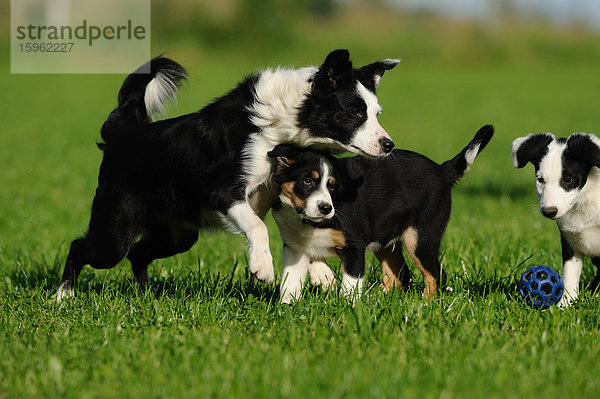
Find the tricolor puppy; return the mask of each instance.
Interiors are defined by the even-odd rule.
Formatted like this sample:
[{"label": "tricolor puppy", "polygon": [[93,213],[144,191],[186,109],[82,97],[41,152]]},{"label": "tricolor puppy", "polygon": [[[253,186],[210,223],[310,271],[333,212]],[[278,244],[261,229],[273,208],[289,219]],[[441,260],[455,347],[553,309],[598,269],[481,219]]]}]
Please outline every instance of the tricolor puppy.
[{"label": "tricolor puppy", "polygon": [[301,147],[313,145],[332,151],[347,151],[374,157],[387,155],[395,145],[376,119],[380,109],[375,92],[384,72],[395,67],[399,61],[387,59],[354,70],[347,50],[336,50],[329,54],[320,67],[266,70],[250,76],[237,85],[233,90],[196,112],[167,120],[152,121],[153,114],[164,110],[165,103],[175,96],[179,85],[186,77],[185,70],[173,60],[157,57],[146,66],[150,73],[133,73],[125,79],[118,96],[118,105],[108,117],[101,130],[103,142],[98,145],[104,151],[88,232],[72,242],[57,299],[73,294],[77,277],[85,264],[100,268],[112,268],[125,256],[130,260],[135,278],[144,287],[148,282],[147,266],[154,260],[186,251],[197,241],[199,228],[220,226],[245,235],[249,245],[249,269],[259,280],[269,283],[274,279],[267,229],[262,219],[277,196],[272,183],[271,161],[266,153],[280,143],[293,143]]},{"label": "tricolor puppy", "polygon": [[518,138],[513,141],[511,148],[514,167],[521,168],[530,162],[534,165],[540,212],[546,217],[556,221],[561,237],[563,265],[563,276],[565,292],[558,306],[567,307],[578,295],[580,278],[584,256],[590,257],[593,263],[598,269],[596,276],[590,287],[595,293],[600,283],[600,168],[600,139],[593,134],[576,133],[566,138],[558,138],[548,133],[540,133]]},{"label": "tricolor puppy", "polygon": [[456,156],[440,165],[422,155],[410,151],[394,150],[386,158],[372,159],[362,157],[336,158],[306,149],[298,149],[288,145],[277,146],[269,154],[275,161],[274,179],[280,186],[279,204],[274,205],[272,212],[284,241],[281,292],[281,302],[287,303],[300,298],[307,272],[311,274],[311,282],[327,286],[333,285],[335,276],[324,261],[326,256],[339,256],[343,266],[342,293],[348,296],[361,295],[365,270],[365,253],[371,249],[380,261],[384,272],[383,288],[387,291],[393,288],[403,289],[409,283],[410,275],[399,243],[403,243],[410,257],[423,275],[425,283],[424,295],[431,299],[445,279],[439,260],[440,243],[450,216],[452,187],[465,173],[492,137],[494,128],[488,125],[481,128],[470,143]]}]

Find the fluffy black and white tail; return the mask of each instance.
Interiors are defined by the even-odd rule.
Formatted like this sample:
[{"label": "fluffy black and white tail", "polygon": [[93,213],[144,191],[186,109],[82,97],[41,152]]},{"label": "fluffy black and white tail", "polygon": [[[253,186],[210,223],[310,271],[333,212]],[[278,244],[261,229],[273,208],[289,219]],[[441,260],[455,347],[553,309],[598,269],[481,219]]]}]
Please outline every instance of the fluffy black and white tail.
[{"label": "fluffy black and white tail", "polygon": [[105,144],[109,144],[116,134],[120,132],[122,127],[129,126],[133,123],[149,123],[155,115],[165,113],[166,105],[175,98],[178,93],[178,89],[187,78],[185,69],[173,60],[160,56],[153,59],[139,68],[125,79],[118,95],[118,107],[112,111],[102,128],[101,134]]},{"label": "fluffy black and white tail", "polygon": [[494,134],[494,129],[492,125],[485,125],[477,132],[475,136],[463,150],[453,158],[443,163],[442,165],[446,170],[453,184],[457,182],[469,169],[479,154],[486,146]]}]

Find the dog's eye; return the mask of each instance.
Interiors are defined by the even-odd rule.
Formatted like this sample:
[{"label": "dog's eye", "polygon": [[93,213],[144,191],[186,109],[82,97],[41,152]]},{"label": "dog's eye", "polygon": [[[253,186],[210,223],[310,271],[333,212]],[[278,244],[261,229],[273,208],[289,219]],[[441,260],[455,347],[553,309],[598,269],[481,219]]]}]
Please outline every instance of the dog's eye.
[{"label": "dog's eye", "polygon": [[573,178],[569,177],[564,177],[563,179],[563,183],[566,185],[570,185],[573,181]]},{"label": "dog's eye", "polygon": [[537,182],[541,184],[544,184],[545,182],[545,180],[541,177],[537,177]]},{"label": "dog's eye", "polygon": [[306,186],[311,186],[313,183],[313,179],[311,178],[306,178],[303,180],[303,184]]},{"label": "dog's eye", "polygon": [[336,186],[331,184],[328,184],[327,187],[329,191],[333,193],[334,191],[335,193],[336,187]]},{"label": "dog's eye", "polygon": [[357,108],[353,108],[351,111],[351,114],[356,117],[358,118],[362,118],[363,116],[363,114],[361,110]]}]

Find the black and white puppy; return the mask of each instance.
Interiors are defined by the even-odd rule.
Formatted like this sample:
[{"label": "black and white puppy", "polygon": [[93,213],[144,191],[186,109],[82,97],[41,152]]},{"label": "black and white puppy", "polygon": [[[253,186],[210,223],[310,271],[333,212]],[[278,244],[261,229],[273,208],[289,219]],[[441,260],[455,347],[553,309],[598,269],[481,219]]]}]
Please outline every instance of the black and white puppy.
[{"label": "black and white puppy", "polygon": [[133,73],[125,79],[118,96],[118,105],[108,117],[101,130],[103,142],[98,145],[104,152],[88,230],[84,236],[72,241],[57,299],[73,294],[76,280],[83,266],[88,264],[96,268],[113,268],[124,256],[130,260],[135,278],[144,287],[148,281],[147,267],[154,260],[186,251],[197,241],[199,228],[218,226],[246,235],[249,246],[249,269],[260,281],[271,283],[274,276],[267,229],[262,219],[278,195],[273,187],[271,165],[267,152],[280,143],[293,143],[301,147],[315,145],[331,151],[349,151],[363,155],[376,157],[388,154],[395,145],[376,119],[380,110],[375,91],[384,72],[395,67],[399,60],[386,59],[354,70],[347,50],[336,50],[329,54],[321,67],[266,70],[250,76],[231,91],[195,113],[169,119],[152,122],[153,113],[164,110],[165,103],[175,96],[179,85],[187,77],[184,68],[170,59],[158,57],[149,62],[149,73]]},{"label": "black and white puppy", "polygon": [[565,292],[558,306],[565,307],[577,298],[584,256],[589,256],[598,270],[596,276],[590,287],[593,292],[597,291],[600,280],[600,139],[593,134],[576,133],[566,138],[557,138],[548,132],[528,135],[514,140],[511,147],[514,168],[522,168],[529,162],[534,165],[540,212],[546,217],[556,221],[561,237],[563,265],[562,275],[564,280]]},{"label": "black and white puppy", "polygon": [[410,274],[399,243],[403,243],[410,257],[423,275],[425,283],[424,295],[431,299],[445,279],[439,260],[440,243],[451,213],[451,189],[469,168],[493,135],[493,126],[487,125],[479,130],[473,139],[458,155],[440,165],[418,153],[396,149],[383,159],[371,159],[360,157],[336,158],[310,150],[284,145],[277,146],[269,154],[275,161],[275,180],[280,186],[279,204],[274,205],[272,212],[284,241],[281,292],[281,302],[288,303],[300,297],[307,272],[311,273],[311,282],[327,286],[334,283],[334,274],[323,260],[328,256],[339,256],[343,266],[342,292],[347,295],[361,294],[365,272],[365,253],[371,249],[380,261],[384,272],[383,288],[387,291],[394,287],[402,289],[409,283]]}]

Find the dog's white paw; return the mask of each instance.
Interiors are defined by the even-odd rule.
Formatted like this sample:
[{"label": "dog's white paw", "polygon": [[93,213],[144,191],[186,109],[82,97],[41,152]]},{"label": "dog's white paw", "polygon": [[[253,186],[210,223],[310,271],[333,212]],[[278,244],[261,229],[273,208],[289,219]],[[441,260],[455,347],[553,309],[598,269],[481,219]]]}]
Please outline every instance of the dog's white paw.
[{"label": "dog's white paw", "polygon": [[560,309],[565,309],[571,306],[572,302],[572,300],[568,295],[564,294],[560,300],[557,304],[557,307]]},{"label": "dog's white paw", "polygon": [[298,301],[302,298],[302,294],[301,290],[298,292],[291,292],[287,290],[286,290],[282,292],[280,299],[280,303],[288,305]]},{"label": "dog's white paw", "polygon": [[272,284],[275,278],[274,273],[273,262],[271,254],[268,248],[266,249],[256,248],[252,249],[252,247],[249,252],[249,267],[252,274],[260,281],[267,284]]},{"label": "dog's white paw", "polygon": [[70,286],[69,282],[65,280],[59,287],[56,294],[56,300],[59,304],[63,299],[67,298],[71,298],[75,296],[74,290],[72,286]]},{"label": "dog's white paw", "polygon": [[353,302],[353,303],[362,296],[364,278],[356,278],[344,273],[342,280],[341,289],[340,291],[342,295]]},{"label": "dog's white paw", "polygon": [[560,309],[565,309],[571,306],[578,296],[578,290],[574,289],[565,289],[561,298],[557,305]]},{"label": "dog's white paw", "polygon": [[309,264],[308,269],[310,276],[310,282],[312,285],[321,287],[323,291],[326,291],[336,287],[337,283],[336,275],[333,270],[329,267],[327,263],[323,261],[313,261]]}]

